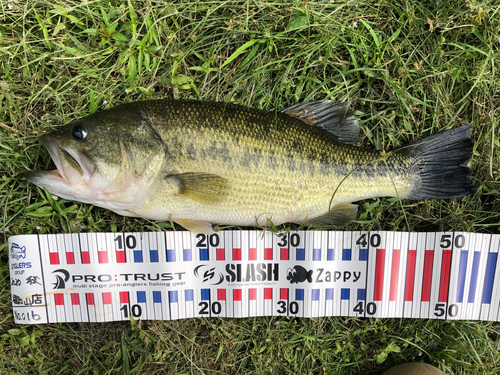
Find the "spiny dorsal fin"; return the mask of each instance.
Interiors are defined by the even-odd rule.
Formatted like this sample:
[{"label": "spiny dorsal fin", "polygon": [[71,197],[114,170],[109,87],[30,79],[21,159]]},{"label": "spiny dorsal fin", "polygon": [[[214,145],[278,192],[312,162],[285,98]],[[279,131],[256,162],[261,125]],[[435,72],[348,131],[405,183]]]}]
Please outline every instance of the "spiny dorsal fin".
[{"label": "spiny dorsal fin", "polygon": [[334,135],[339,142],[347,144],[354,144],[360,142],[360,128],[352,110],[349,109],[347,104],[326,99],[321,100],[301,102],[279,111],[302,121],[307,124],[317,126],[325,130]]},{"label": "spiny dorsal fin", "polygon": [[189,172],[181,174],[171,175],[164,178],[164,182],[170,185],[172,192],[176,195],[183,195],[188,198],[204,204],[211,204],[218,203],[227,195],[229,188],[228,180],[217,175],[213,174],[198,172]]}]

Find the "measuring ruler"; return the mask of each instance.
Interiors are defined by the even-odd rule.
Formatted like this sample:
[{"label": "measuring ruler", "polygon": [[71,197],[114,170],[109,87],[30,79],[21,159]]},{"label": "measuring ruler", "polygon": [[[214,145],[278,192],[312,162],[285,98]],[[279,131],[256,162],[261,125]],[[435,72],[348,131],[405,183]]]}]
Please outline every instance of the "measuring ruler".
[{"label": "measuring ruler", "polygon": [[292,316],[303,317],[336,316],[451,319],[466,319],[500,321],[500,265],[498,261],[500,235],[448,232],[411,233],[401,232],[298,231],[280,235],[259,231],[223,231],[209,236],[190,232],[96,233],[11,236],[9,240],[12,304],[16,323],[31,324],[62,322],[104,322],[137,319],[169,320],[196,317],[216,317]]}]

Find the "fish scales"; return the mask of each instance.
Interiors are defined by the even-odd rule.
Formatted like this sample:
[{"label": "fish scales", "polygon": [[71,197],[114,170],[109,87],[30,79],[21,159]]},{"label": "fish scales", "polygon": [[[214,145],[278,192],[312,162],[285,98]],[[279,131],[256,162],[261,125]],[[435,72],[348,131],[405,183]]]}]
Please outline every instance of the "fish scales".
[{"label": "fish scales", "polygon": [[[53,135],[42,137],[57,166],[57,172],[50,175],[51,183],[42,180],[49,172],[30,172],[29,179],[59,195],[108,208],[122,215],[143,217],[155,220],[173,220],[192,230],[210,232],[212,223],[244,226],[309,222],[326,223],[325,215],[332,219],[332,213],[338,212],[340,216],[330,222],[337,224],[346,223],[356,217],[350,202],[380,196],[440,198],[469,195],[475,188],[470,178],[470,171],[462,164],[469,159],[473,148],[469,130],[464,127],[451,133],[431,136],[434,143],[422,143],[388,153],[356,147],[339,141],[343,134],[355,133],[359,127],[354,119],[348,119],[348,108],[343,104],[330,101],[307,102],[290,112],[263,111],[225,103],[190,101],[158,100],[126,104],[95,114],[62,128]],[[461,176],[448,187],[436,186],[432,181],[450,177],[452,171]],[[450,162],[449,152],[458,154],[455,162]],[[440,150],[432,150],[435,143],[444,144]],[[443,168],[435,160],[440,158],[446,159]]]},{"label": "fish scales", "polygon": [[[380,158],[380,152],[335,143],[319,128],[314,128],[286,115],[260,111],[219,103],[209,103],[201,105],[195,102],[171,102],[167,104],[150,102],[142,111],[168,147],[173,163],[181,173],[187,171],[213,173],[229,180],[231,190],[223,201],[216,205],[204,205],[185,198],[164,193],[155,194],[155,199],[149,200],[140,214],[153,206],[166,208],[158,213],[158,218],[165,217],[169,210],[181,217],[196,217],[204,221],[215,222],[219,220],[230,221],[236,225],[254,225],[258,221],[261,226],[269,219],[278,224],[289,221],[301,221],[308,215],[312,218],[327,211],[335,189],[347,174],[358,168],[351,178],[346,179],[334,196],[331,207],[339,203],[351,202],[354,195],[359,199],[389,193],[395,189],[384,164],[373,165],[369,162]],[[409,186],[410,180],[399,176],[401,195]],[[198,150],[194,156],[190,149]],[[280,211],[281,215],[271,214]]]}]

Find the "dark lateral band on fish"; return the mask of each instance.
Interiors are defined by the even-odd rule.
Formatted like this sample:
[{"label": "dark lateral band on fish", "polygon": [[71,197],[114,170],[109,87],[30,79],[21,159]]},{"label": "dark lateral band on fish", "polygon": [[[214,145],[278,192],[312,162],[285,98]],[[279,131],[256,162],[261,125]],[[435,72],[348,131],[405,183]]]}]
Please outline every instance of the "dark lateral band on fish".
[{"label": "dark lateral band on fish", "polygon": [[326,227],[345,225],[356,219],[357,207],[352,202],[379,196],[390,196],[405,199],[442,199],[468,196],[476,191],[469,168],[465,165],[471,158],[473,147],[470,125],[440,132],[387,153],[355,146],[360,141],[360,128],[352,112],[345,103],[323,100],[299,103],[277,112],[269,112],[226,103],[185,100],[153,100],[126,104],[88,116],[41,137],[56,165],[56,171],[33,171],[27,173],[27,179],[61,197],[103,207],[122,215],[141,217],[154,220],[172,220],[190,230],[208,233],[212,232],[212,224],[247,226],[279,225],[287,222]]}]

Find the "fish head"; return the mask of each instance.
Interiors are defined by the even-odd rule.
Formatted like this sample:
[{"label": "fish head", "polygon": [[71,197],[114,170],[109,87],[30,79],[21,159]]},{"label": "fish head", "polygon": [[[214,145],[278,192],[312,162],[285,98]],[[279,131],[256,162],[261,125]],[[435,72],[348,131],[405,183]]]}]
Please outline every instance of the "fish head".
[{"label": "fish head", "polygon": [[113,210],[126,210],[147,194],[151,187],[160,176],[165,160],[165,145],[147,120],[138,113],[119,111],[120,107],[116,107],[110,110],[94,114],[65,126],[50,134],[45,134],[40,137],[41,143],[46,147],[56,166],[56,170],[48,171],[32,171],[27,173],[28,180],[40,187],[45,188],[50,192],[63,198],[91,204]]}]

